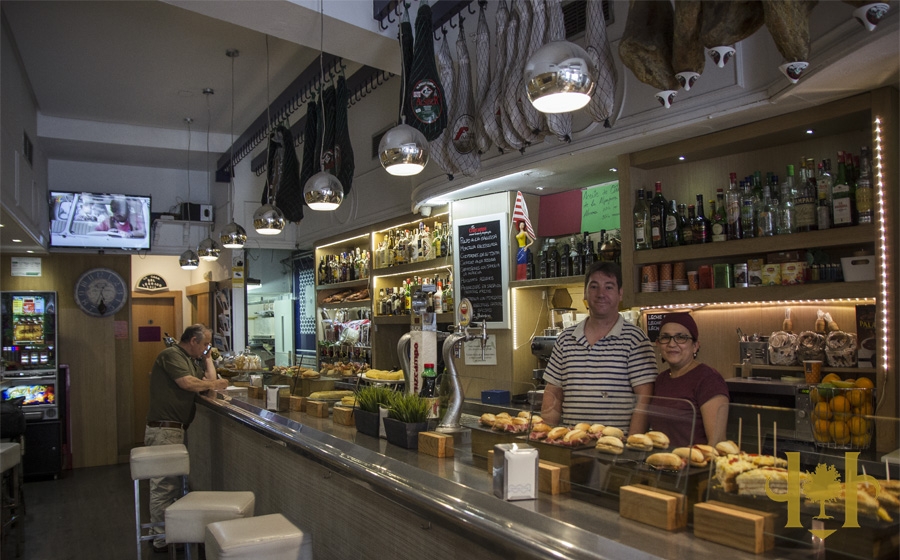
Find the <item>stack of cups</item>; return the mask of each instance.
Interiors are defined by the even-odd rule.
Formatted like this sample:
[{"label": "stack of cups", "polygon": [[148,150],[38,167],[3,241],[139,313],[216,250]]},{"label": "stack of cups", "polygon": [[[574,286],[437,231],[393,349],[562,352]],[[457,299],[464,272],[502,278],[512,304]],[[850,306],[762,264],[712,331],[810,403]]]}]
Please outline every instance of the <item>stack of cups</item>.
[{"label": "stack of cups", "polygon": [[690,271],[687,273],[688,279],[688,286],[689,290],[699,290],[699,276],[698,271]]},{"label": "stack of cups", "polygon": [[688,290],[688,283],[685,262],[676,262],[673,266],[673,286],[676,291],[684,291]]},{"label": "stack of cups", "polygon": [[669,292],[673,290],[673,265],[670,263],[666,263],[659,266],[659,292]]},{"label": "stack of cups", "polygon": [[641,292],[659,292],[659,271],[657,265],[646,265],[642,267],[641,282]]}]

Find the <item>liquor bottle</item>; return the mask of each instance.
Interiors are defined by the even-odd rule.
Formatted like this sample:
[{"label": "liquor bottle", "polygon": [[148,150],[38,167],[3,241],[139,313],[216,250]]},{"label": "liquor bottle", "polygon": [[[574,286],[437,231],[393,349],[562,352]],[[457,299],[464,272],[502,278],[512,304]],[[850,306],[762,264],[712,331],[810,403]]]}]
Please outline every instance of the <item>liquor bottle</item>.
[{"label": "liquor bottle", "polygon": [[850,186],[848,182],[845,156],[844,152],[839,151],[837,156],[838,160],[838,172],[833,184],[833,199],[832,218],[834,227],[844,227],[853,225],[853,220],[854,202],[851,197]]},{"label": "liquor bottle", "polygon": [[436,290],[433,295],[433,305],[435,313],[441,313],[443,309],[443,293],[442,284],[439,279],[436,283]]},{"label": "liquor bottle", "polygon": [[434,369],[434,364],[430,363],[426,363],[422,373],[423,385],[419,396],[426,398],[433,398],[436,394],[436,373]]},{"label": "liquor bottle", "polygon": [[635,242],[635,250],[646,250],[652,247],[650,215],[650,211],[644,199],[644,189],[638,189],[636,202],[633,215],[634,232]]},{"label": "liquor bottle", "polygon": [[411,308],[412,285],[411,279],[406,279],[404,287],[404,309],[407,314]]},{"label": "liquor bottle", "polygon": [[794,208],[796,220],[796,232],[803,232],[814,231],[816,228],[816,220],[817,212],[816,208],[817,200],[817,189],[813,188],[809,178],[806,159],[801,158],[800,167],[800,174],[796,180],[792,179],[794,170],[792,165],[787,166],[788,181],[793,181],[795,193],[794,198]]},{"label": "liquor bottle", "polygon": [[740,220],[741,202],[742,194],[738,187],[736,173],[732,172],[729,176],[729,186],[725,196],[725,211],[727,223],[727,235],[729,240],[736,240],[742,238],[742,232]]},{"label": "liquor bottle", "polygon": [[831,175],[826,168],[826,159],[818,164],[816,179],[817,189],[817,228],[821,230],[832,228],[831,206],[830,202],[831,192],[833,184]]},{"label": "liquor bottle", "polygon": [[681,239],[680,216],[678,212],[676,201],[671,198],[668,205],[665,217],[665,247],[676,247],[681,245]]},{"label": "liquor bottle", "polygon": [[775,219],[777,211],[772,202],[770,194],[769,187],[765,186],[763,192],[764,199],[762,207],[758,215],[757,237],[772,236],[776,234],[776,226]]},{"label": "liquor bottle", "polygon": [[874,222],[874,191],[872,182],[869,155],[867,146],[862,146],[860,156],[859,176],[856,182],[856,204],[858,220],[859,224],[870,223]]},{"label": "liquor bottle", "polygon": [[704,211],[704,203],[702,193],[695,196],[697,203],[696,205],[697,215],[692,224],[692,239],[694,244],[703,244],[711,241],[711,225],[709,221],[705,216]]},{"label": "liquor bottle", "polygon": [[569,244],[570,248],[569,251],[570,271],[570,275],[579,276],[584,273],[582,266],[583,260],[579,251],[578,250],[578,245],[574,234],[570,237]]},{"label": "liquor bottle", "polygon": [[559,256],[559,277],[568,277],[571,273],[570,261],[569,256],[570,248],[568,244],[564,244],[560,247]]},{"label": "liquor bottle", "polygon": [[793,201],[795,188],[793,181],[794,177],[789,174],[781,186],[781,194],[777,217],[776,228],[776,233],[780,235],[794,233],[796,232],[796,214]]},{"label": "liquor bottle", "polygon": [[680,223],[682,244],[687,245],[693,244],[693,224],[696,218],[695,213],[695,207],[692,203],[691,205],[680,204],[679,208],[681,215]]},{"label": "liquor bottle", "polygon": [[724,202],[724,194],[723,189],[719,188],[716,193],[716,200],[710,200],[711,210],[712,242],[721,242],[727,240],[727,219],[725,215]]},{"label": "liquor bottle", "polygon": [[742,204],[741,215],[742,231],[745,238],[753,238],[756,236],[757,222],[757,215],[756,210],[752,196],[748,191],[748,196],[743,199]]},{"label": "liquor bottle", "polygon": [[555,278],[559,276],[559,254],[556,245],[556,240],[552,238],[549,239],[548,254],[548,269],[547,278]]},{"label": "liquor bottle", "polygon": [[588,232],[584,230],[583,235],[582,264],[583,273],[587,271],[587,269],[595,260],[595,256],[593,250],[593,243]]},{"label": "liquor bottle", "polygon": [[665,247],[665,216],[667,203],[661,191],[661,182],[655,182],[655,195],[652,200],[650,206],[651,236],[651,244],[652,248],[661,248]]},{"label": "liquor bottle", "polygon": [[444,291],[442,304],[444,312],[455,312],[455,296],[453,288],[452,276],[448,276],[445,280],[444,285]]},{"label": "liquor bottle", "polygon": [[326,267],[325,261],[325,257],[323,254],[320,258],[320,262],[318,268],[318,281],[320,285],[326,283],[325,277]]}]

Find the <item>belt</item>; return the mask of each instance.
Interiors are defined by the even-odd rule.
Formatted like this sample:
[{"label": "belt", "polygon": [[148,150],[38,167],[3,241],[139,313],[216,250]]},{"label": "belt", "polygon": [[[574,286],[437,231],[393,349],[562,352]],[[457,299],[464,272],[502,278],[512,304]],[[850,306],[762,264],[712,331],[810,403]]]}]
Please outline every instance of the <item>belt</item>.
[{"label": "belt", "polygon": [[149,427],[162,428],[179,428],[185,430],[189,427],[185,424],[169,421],[148,421],[147,424]]}]

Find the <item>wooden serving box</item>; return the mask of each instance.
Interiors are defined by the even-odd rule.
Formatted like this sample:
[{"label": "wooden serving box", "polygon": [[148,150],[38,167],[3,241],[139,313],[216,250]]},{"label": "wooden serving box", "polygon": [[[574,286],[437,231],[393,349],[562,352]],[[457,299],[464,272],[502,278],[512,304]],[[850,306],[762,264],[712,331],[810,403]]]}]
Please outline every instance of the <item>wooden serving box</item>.
[{"label": "wooden serving box", "polygon": [[694,505],[694,535],[700,538],[756,554],[759,554],[774,548],[775,515],[769,513],[715,501],[705,502]]},{"label": "wooden serving box", "polygon": [[440,458],[454,457],[454,437],[451,435],[430,431],[420,432],[418,436],[418,452]]},{"label": "wooden serving box", "polygon": [[688,518],[688,509],[686,497],[682,494],[641,484],[622,486],[620,490],[619,511],[621,517],[631,519],[669,531],[677,530],[687,526]]},{"label": "wooden serving box", "polygon": [[332,418],[334,423],[336,424],[348,426],[355,426],[354,413],[354,408],[337,405],[333,407]]}]

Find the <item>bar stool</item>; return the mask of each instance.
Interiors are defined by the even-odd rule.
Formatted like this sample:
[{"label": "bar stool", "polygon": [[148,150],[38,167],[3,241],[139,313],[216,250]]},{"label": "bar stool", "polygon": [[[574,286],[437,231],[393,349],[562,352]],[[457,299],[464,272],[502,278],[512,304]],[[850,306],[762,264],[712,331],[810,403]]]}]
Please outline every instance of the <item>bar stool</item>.
[{"label": "bar stool", "polygon": [[262,516],[211,523],[206,527],[205,548],[207,560],[256,560],[262,558],[269,560],[313,560],[311,538],[296,527],[281,514],[271,514]]},{"label": "bar stool", "polygon": [[134,484],[136,547],[137,559],[141,560],[141,541],[153,540],[166,534],[144,534],[144,530],[165,525],[164,522],[142,524],[140,518],[140,506],[139,481],[151,478],[181,476],[183,481],[183,492],[187,492],[187,476],[189,472],[189,457],[186,447],[182,444],[164,445],[132,448],[130,455],[131,474]]},{"label": "bar stool", "polygon": [[0,472],[4,478],[4,482],[2,495],[3,499],[3,509],[9,510],[9,518],[2,526],[4,533],[9,526],[15,525],[16,558],[21,556],[23,548],[23,521],[24,499],[20,491],[21,479],[20,467],[21,461],[21,444],[13,442],[1,442],[0,447]]},{"label": "bar stool", "polygon": [[[211,523],[254,516],[255,497],[253,492],[231,491],[195,491],[189,493],[165,509],[166,542],[169,546],[183,542],[186,546],[186,559],[191,559],[193,544],[204,542],[206,526]],[[174,546],[169,550],[174,554]]]}]

